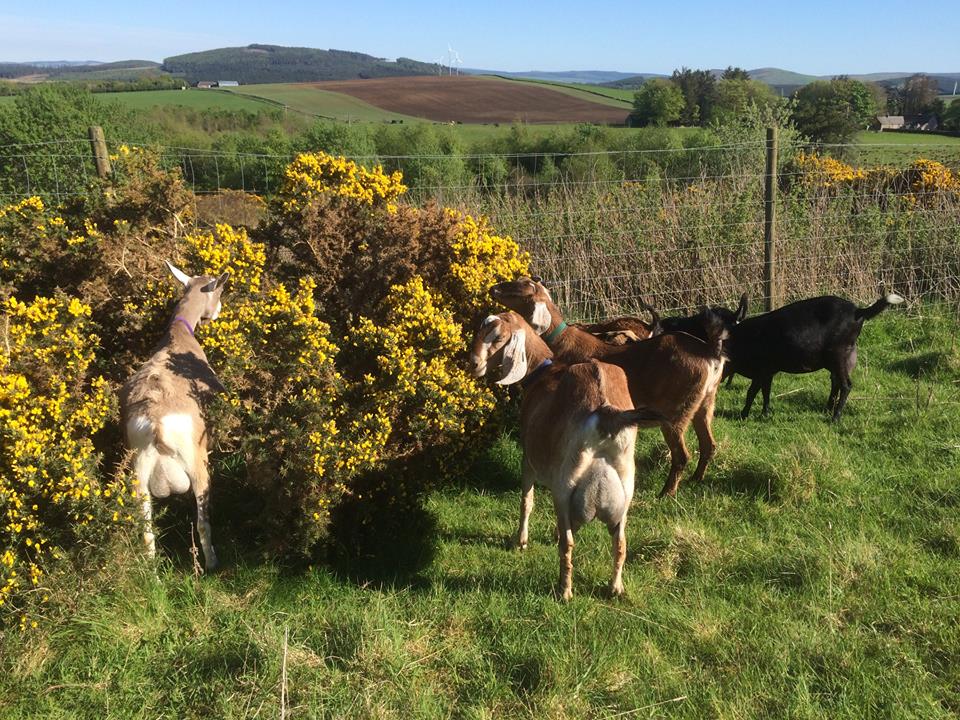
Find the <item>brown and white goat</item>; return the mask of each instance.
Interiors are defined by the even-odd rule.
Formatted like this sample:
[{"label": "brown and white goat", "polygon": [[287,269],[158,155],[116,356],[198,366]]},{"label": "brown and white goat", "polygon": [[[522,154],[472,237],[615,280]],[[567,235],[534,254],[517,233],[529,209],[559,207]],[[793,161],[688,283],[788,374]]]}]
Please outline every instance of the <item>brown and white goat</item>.
[{"label": "brown and white goat", "polygon": [[192,489],[197,502],[197,525],[207,571],[214,569],[219,564],[212,544],[209,517],[209,475],[207,461],[208,434],[203,415],[203,405],[223,388],[209,364],[202,348],[193,335],[200,322],[215,320],[221,309],[220,296],[229,274],[225,273],[218,278],[203,276],[191,277],[167,262],[170,272],[185,286],[185,293],[176,306],[173,317],[152,356],[123,386],[119,392],[121,416],[127,447],[135,452],[134,465],[144,522],[144,542],[151,557],[155,555],[155,539],[152,527],[152,497],[164,498],[172,494],[182,494]]},{"label": "brown and white goat", "polygon": [[553,353],[522,317],[512,311],[488,317],[475,335],[472,351],[472,373],[477,378],[489,373],[500,384],[523,383],[520,432],[523,451],[523,485],[518,539],[521,549],[527,545],[529,515],[533,506],[533,485],[538,484],[550,489],[556,513],[560,571],[559,590],[564,601],[572,596],[572,553],[576,529],[596,517],[605,523],[612,537],[613,574],[609,589],[615,596],[623,593],[622,570],[626,555],[625,523],[634,488],[634,447],[638,423],[652,425],[663,419],[660,414],[645,408],[634,408],[622,368],[596,361],[571,365],[552,364]]},{"label": "brown and white goat", "polygon": [[630,394],[634,406],[651,408],[665,416],[660,428],[671,453],[671,469],[659,496],[676,494],[682,472],[690,457],[683,438],[692,421],[698,438],[699,458],[692,480],[701,481],[716,447],[711,430],[716,394],[723,371],[724,359],[721,345],[726,333],[722,320],[709,310],[704,310],[698,318],[705,331],[706,341],[686,333],[667,333],[633,344],[613,346],[581,330],[567,325],[545,287],[538,281],[525,277],[514,281],[497,284],[490,289],[490,295],[497,301],[520,314],[544,340],[559,361],[573,363],[596,359],[621,367],[626,374]]}]

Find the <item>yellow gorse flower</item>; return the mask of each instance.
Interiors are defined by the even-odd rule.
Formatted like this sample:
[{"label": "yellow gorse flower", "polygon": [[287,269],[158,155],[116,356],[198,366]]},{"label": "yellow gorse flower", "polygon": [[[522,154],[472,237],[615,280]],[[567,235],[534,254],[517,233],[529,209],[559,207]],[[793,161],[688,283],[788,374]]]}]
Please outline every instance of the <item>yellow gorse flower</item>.
[{"label": "yellow gorse flower", "polygon": [[0,606],[18,603],[17,593],[40,585],[58,551],[56,544],[64,538],[64,529],[54,530],[49,523],[55,518],[65,518],[74,532],[89,524],[95,516],[108,514],[120,521],[125,490],[119,481],[102,479],[96,472],[96,459],[90,437],[102,427],[110,411],[110,394],[105,380],[98,376],[87,382],[86,376],[99,340],[89,329],[90,307],[74,297],[39,298],[26,303],[10,297],[2,308],[7,328],[5,345],[0,346],[0,493],[5,511],[0,524]]}]

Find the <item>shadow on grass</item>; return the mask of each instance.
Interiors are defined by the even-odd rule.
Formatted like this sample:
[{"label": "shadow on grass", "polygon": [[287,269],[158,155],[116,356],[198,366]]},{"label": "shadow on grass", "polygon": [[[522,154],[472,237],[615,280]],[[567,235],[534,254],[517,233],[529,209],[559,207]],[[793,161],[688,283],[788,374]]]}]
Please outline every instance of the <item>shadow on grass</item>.
[{"label": "shadow on grass", "polygon": [[914,379],[920,379],[935,374],[945,359],[944,353],[936,351],[916,354],[888,364],[887,369],[893,372],[897,372],[908,376]]}]

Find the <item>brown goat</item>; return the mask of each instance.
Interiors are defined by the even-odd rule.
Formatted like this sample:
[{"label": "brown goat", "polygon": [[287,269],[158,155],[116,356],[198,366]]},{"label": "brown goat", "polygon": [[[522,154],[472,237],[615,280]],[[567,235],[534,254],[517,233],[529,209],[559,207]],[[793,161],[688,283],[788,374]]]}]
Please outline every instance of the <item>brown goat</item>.
[{"label": "brown goat", "polygon": [[522,550],[527,544],[529,516],[532,510],[534,483],[550,489],[557,517],[557,539],[560,558],[560,594],[565,601],[572,596],[572,552],[576,529],[596,517],[606,524],[612,540],[613,574],[609,588],[613,595],[623,594],[622,570],[626,555],[625,525],[634,487],[634,449],[637,424],[654,425],[664,418],[648,408],[633,408],[625,374],[620,367],[596,361],[567,365],[552,362],[552,352],[522,317],[512,311],[488,317],[475,334],[472,351],[472,374],[477,378],[489,373],[500,384],[522,383],[521,442],[523,449],[523,486],[518,541]]},{"label": "brown goat", "polygon": [[670,333],[656,336],[642,342],[615,347],[581,330],[567,325],[541,282],[525,277],[514,281],[497,284],[490,289],[490,295],[499,302],[520,314],[544,340],[559,361],[573,363],[596,359],[621,367],[626,373],[630,393],[634,406],[651,408],[667,417],[660,427],[671,454],[671,469],[659,496],[674,496],[679,485],[680,477],[690,458],[684,439],[685,432],[692,421],[698,440],[699,457],[693,480],[702,480],[716,447],[712,432],[712,421],[716,395],[723,369],[722,341],[726,334],[722,321],[708,309],[702,313],[702,323],[708,338],[707,342],[685,333]]}]

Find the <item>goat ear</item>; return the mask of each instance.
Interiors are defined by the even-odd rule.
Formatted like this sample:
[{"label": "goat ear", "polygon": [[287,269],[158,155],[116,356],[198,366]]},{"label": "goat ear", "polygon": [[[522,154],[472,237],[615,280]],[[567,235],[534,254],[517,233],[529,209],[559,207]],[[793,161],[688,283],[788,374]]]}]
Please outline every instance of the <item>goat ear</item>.
[{"label": "goat ear", "polygon": [[550,313],[544,302],[540,301],[535,303],[530,323],[539,336],[547,331],[552,321]]},{"label": "goat ear", "polygon": [[224,272],[218,277],[216,285],[217,288],[223,287],[228,280],[229,280],[230,274],[229,272]]},{"label": "goat ear", "polygon": [[739,322],[743,320],[746,316],[748,308],[748,298],[746,293],[741,295],[739,304],[736,315],[736,321]]},{"label": "goat ear", "polygon": [[166,263],[170,271],[178,281],[182,283],[186,288],[192,279],[189,275],[180,270],[171,263],[165,260]]},{"label": "goat ear", "polygon": [[543,281],[541,276],[536,276],[536,275],[531,277],[532,282],[541,283],[541,285]]},{"label": "goat ear", "polygon": [[218,285],[218,280],[213,280],[201,288],[201,292],[210,293],[216,290]]},{"label": "goat ear", "polygon": [[502,378],[495,383],[503,385],[509,385],[517,382],[526,376],[528,365],[525,346],[525,332],[521,330],[515,330],[512,335],[510,340],[503,350],[503,359],[501,364]]}]

